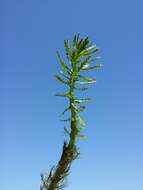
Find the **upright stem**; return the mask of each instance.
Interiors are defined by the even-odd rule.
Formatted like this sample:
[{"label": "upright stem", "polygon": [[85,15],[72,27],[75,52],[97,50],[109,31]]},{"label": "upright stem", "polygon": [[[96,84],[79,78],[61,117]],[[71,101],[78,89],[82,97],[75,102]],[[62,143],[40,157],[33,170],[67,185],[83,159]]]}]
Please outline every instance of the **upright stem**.
[{"label": "upright stem", "polygon": [[70,95],[71,97],[69,101],[71,113],[71,126],[70,139],[68,144],[65,142],[64,141],[61,157],[57,165],[53,175],[51,178],[50,184],[48,185],[47,190],[57,190],[60,185],[62,186],[62,182],[63,182],[65,176],[67,176],[71,165],[72,161],[77,158],[78,154],[77,149],[75,144],[77,132],[77,128],[76,113],[74,106],[73,108],[74,100],[74,91],[75,79],[75,75],[74,68],[71,76]]}]

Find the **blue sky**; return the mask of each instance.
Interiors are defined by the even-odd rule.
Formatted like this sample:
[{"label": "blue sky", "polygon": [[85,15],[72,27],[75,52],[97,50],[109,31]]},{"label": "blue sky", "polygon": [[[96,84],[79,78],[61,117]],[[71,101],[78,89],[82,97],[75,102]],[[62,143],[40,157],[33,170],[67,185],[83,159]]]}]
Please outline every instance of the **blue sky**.
[{"label": "blue sky", "polygon": [[59,50],[63,53],[63,39],[66,38],[72,39],[73,35],[78,32],[84,37],[89,36],[92,41],[102,48],[101,54],[102,58],[101,62],[104,66],[103,70],[94,73],[98,80],[96,85],[89,90],[89,96],[92,97],[92,103],[87,104],[87,109],[84,114],[86,118],[87,126],[84,131],[88,139],[78,143],[81,153],[81,158],[73,164],[71,174],[68,179],[68,185],[67,190],[85,190],[89,189],[108,190],[139,190],[143,189],[143,140],[142,136],[143,130],[143,122],[142,118],[143,112],[143,76],[142,72],[143,68],[143,39],[142,10],[143,2],[140,0],[122,0],[118,1],[112,0],[74,0],[70,1],[64,0],[59,1],[53,0],[0,0],[0,117],[0,189],[7,190],[38,190],[40,181],[40,173],[45,172],[54,164],[58,161],[64,136],[63,131],[63,123],[60,122],[58,115],[64,108],[66,104],[65,101],[53,95],[64,88],[53,79],[54,74],[58,73],[59,69],[56,57],[56,51]]}]

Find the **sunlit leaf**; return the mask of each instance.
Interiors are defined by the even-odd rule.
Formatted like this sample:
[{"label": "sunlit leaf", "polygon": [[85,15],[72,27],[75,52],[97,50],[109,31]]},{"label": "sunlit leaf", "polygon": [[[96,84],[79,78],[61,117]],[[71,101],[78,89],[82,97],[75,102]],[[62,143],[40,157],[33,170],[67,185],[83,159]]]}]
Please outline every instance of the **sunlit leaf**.
[{"label": "sunlit leaf", "polygon": [[100,56],[96,56],[98,57],[92,59],[87,63],[94,62],[102,59],[101,58]]},{"label": "sunlit leaf", "polygon": [[89,78],[85,76],[82,75],[78,75],[78,78],[80,78],[86,81],[95,81],[95,78]]},{"label": "sunlit leaf", "polygon": [[95,69],[98,69],[102,67],[104,65],[100,64],[97,64],[97,65],[89,67],[82,69],[83,71],[87,71]]},{"label": "sunlit leaf", "polygon": [[80,71],[86,64],[87,66],[87,63],[91,60],[91,56],[88,56],[88,57],[84,59],[81,63],[82,64],[78,67],[78,71]]},{"label": "sunlit leaf", "polygon": [[82,85],[87,84],[95,84],[96,82],[96,80],[91,80],[93,81],[88,81],[84,82],[82,81],[78,81],[75,83],[80,84],[84,84]]},{"label": "sunlit leaf", "polygon": [[93,50],[88,52],[84,53],[85,56],[89,56],[94,54],[95,53],[101,49],[99,48],[97,48]]}]

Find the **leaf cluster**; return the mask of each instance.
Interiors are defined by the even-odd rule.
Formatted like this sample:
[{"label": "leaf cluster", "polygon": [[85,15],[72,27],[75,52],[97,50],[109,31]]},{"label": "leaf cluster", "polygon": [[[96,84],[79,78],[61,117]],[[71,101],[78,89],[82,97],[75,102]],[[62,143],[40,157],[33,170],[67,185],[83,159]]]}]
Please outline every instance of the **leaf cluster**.
[{"label": "leaf cluster", "polygon": [[[58,96],[66,98],[69,100],[69,104],[67,108],[62,112],[60,116],[62,116],[66,113],[71,111],[75,113],[76,121],[77,125],[79,126],[78,131],[78,135],[81,128],[80,127],[85,125],[84,121],[81,117],[79,113],[80,112],[84,111],[86,107],[83,103],[90,101],[90,98],[86,97],[83,98],[74,96],[76,90],[77,91],[86,91],[89,87],[89,85],[94,84],[96,83],[96,79],[95,77],[91,78],[87,77],[86,75],[89,71],[98,69],[102,67],[102,65],[100,64],[96,64],[95,62],[101,59],[100,58],[99,56],[92,57],[101,49],[96,46],[97,45],[92,45],[88,37],[84,38],[80,38],[78,33],[77,35],[75,35],[71,44],[69,42],[66,38],[64,41],[64,44],[65,52],[67,60],[65,63],[65,61],[61,56],[59,52],[57,52],[57,55],[58,61],[60,65],[61,70],[59,75],[55,75],[55,79],[59,81],[59,82],[67,87],[67,91],[62,93],[57,93],[56,96]],[[67,118],[60,121],[66,121],[71,122],[71,116]],[[66,128],[66,132],[69,136],[70,133]]]}]

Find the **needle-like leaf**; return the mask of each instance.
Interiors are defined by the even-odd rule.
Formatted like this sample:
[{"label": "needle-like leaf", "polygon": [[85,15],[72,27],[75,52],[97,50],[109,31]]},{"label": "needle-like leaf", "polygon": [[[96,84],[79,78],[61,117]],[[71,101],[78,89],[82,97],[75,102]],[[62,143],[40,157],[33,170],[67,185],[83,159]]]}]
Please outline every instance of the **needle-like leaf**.
[{"label": "needle-like leaf", "polygon": [[83,71],[87,71],[95,69],[98,69],[102,67],[104,65],[100,64],[97,64],[97,65],[85,68],[82,68]]},{"label": "needle-like leaf", "polygon": [[65,39],[64,42],[65,49],[67,58],[69,60],[71,60],[71,57],[72,53],[70,49],[70,44],[69,46],[68,40]]},{"label": "needle-like leaf", "polygon": [[61,76],[57,75],[55,75],[55,79],[56,79],[63,84],[69,85],[69,81],[65,81]]},{"label": "needle-like leaf", "polygon": [[70,110],[70,107],[66,108],[60,115],[61,116],[65,114],[66,112]]},{"label": "needle-like leaf", "polygon": [[64,62],[60,56],[59,52],[57,52],[58,59],[62,70],[65,72],[69,75],[71,75],[71,70],[70,69]]},{"label": "needle-like leaf", "polygon": [[93,81],[88,81],[84,82],[82,81],[78,81],[75,83],[80,84],[84,84],[82,85],[87,84],[95,84],[96,82],[96,80],[91,80]]},{"label": "needle-like leaf", "polygon": [[69,92],[64,92],[66,93],[58,93],[54,95],[56,96],[65,97],[70,99],[71,98],[71,94],[70,96]]}]

